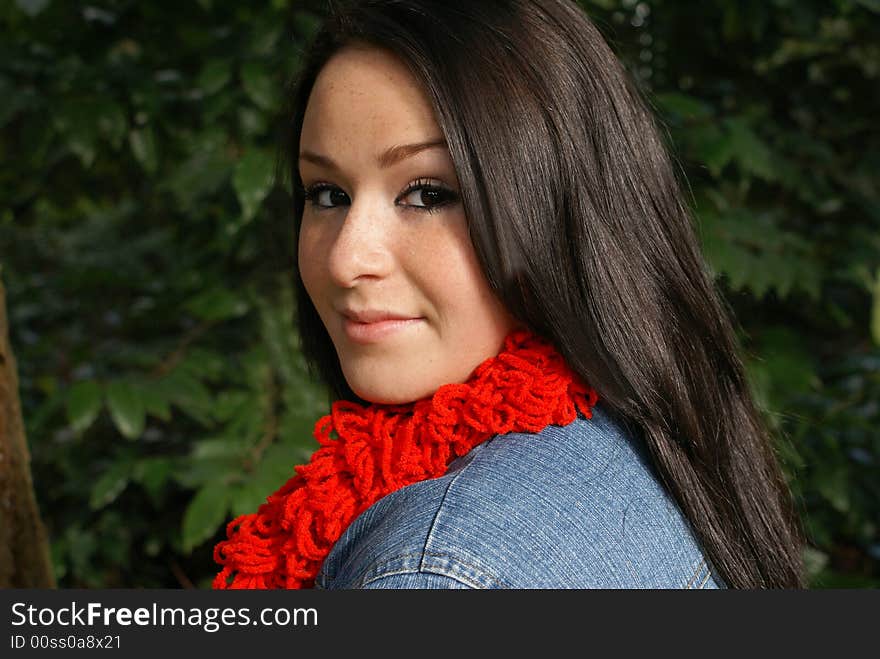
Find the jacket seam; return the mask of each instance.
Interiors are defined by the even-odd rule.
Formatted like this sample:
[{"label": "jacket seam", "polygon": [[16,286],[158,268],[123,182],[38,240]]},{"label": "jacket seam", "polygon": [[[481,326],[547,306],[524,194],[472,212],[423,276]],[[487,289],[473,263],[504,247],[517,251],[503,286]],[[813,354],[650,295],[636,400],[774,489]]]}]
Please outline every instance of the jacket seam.
[{"label": "jacket seam", "polygon": [[[444,491],[427,533],[423,547],[418,569],[420,572],[428,569],[425,564],[427,557],[449,559],[456,562],[460,565],[471,570],[489,583],[499,588],[505,588],[509,587],[494,577],[456,557],[443,553],[430,551],[429,547],[434,537],[434,533],[448,496],[451,489],[456,482],[471,466],[478,455],[473,454],[471,458],[450,481]],[[476,447],[481,451],[499,435],[494,436]]]},{"label": "jacket seam", "polygon": [[473,462],[474,455],[459,471],[449,482],[444,490],[443,495],[439,503],[427,532],[422,550],[422,559],[419,564],[419,571],[424,567],[424,558],[428,551],[429,544],[431,543],[434,532],[448,495],[450,490],[459,477],[468,470]]},{"label": "jacket seam", "polygon": [[699,589],[705,589],[706,585],[711,577],[711,573],[708,569],[703,580],[699,586]]},{"label": "jacket seam", "polygon": [[465,586],[470,589],[474,589],[473,585],[452,575],[435,572],[424,571],[420,570],[405,569],[398,571],[393,571],[379,575],[364,581],[361,583],[361,587],[395,576],[407,574],[430,574],[434,576],[439,576],[450,580]]},{"label": "jacket seam", "polygon": [[[701,574],[703,570],[706,566],[705,558],[701,558],[696,567],[696,568],[690,578],[689,578],[685,587],[687,589],[691,589],[695,587],[696,581]],[[698,587],[702,588],[702,585]]]},{"label": "jacket seam", "polygon": [[[436,567],[428,567],[423,565],[423,560],[425,556],[447,560],[485,578],[487,582],[498,587],[504,587],[498,581],[485,575],[482,571],[457,557],[447,553],[421,551],[423,552],[399,554],[386,559],[384,568],[374,568],[372,575],[359,581],[361,587],[382,579],[393,576],[407,574],[428,574],[445,577],[462,584],[473,589],[481,589],[485,587],[474,579],[470,579],[466,576],[455,572],[448,572]],[[392,562],[406,558],[421,558],[420,565],[416,567],[388,567]]]}]

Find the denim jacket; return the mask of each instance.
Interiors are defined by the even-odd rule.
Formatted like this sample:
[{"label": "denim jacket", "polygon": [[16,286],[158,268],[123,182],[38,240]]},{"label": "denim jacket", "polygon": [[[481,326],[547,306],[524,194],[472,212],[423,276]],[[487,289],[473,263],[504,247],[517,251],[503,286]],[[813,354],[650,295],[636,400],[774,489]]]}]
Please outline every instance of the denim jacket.
[{"label": "denim jacket", "polygon": [[451,463],[445,476],[412,484],[385,496],[355,519],[330,551],[316,579],[316,587],[329,589],[396,588],[723,588],[684,517],[656,477],[644,446],[603,410],[601,404],[595,407],[591,420],[580,416],[566,427],[551,425],[539,433],[509,433],[491,438]]}]

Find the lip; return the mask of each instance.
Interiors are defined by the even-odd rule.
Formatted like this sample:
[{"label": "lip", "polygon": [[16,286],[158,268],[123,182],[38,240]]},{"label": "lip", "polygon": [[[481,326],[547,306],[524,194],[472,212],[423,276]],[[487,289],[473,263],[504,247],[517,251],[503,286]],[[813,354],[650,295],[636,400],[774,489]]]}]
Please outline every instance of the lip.
[{"label": "lip", "polygon": [[346,310],[342,312],[344,329],[349,339],[357,343],[368,344],[380,341],[422,322],[425,318],[408,316],[388,311],[372,310],[356,311]]}]

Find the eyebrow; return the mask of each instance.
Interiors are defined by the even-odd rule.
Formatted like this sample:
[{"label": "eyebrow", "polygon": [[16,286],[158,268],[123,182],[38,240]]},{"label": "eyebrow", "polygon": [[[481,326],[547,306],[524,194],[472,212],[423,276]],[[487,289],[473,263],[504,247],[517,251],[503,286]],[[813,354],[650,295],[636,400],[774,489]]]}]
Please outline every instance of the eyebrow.
[{"label": "eyebrow", "polygon": [[[388,149],[377,157],[377,162],[381,168],[385,169],[405,159],[413,156],[422,151],[433,148],[448,147],[445,139],[440,138],[423,142],[394,146]],[[299,160],[304,160],[332,169],[339,171],[339,166],[330,158],[304,149],[299,155]]]}]

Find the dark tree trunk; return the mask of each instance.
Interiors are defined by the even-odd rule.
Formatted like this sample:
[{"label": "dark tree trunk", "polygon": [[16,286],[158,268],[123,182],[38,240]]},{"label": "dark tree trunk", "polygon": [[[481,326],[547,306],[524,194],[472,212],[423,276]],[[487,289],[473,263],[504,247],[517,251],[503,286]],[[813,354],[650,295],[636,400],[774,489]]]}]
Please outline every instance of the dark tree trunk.
[{"label": "dark tree trunk", "polygon": [[4,288],[0,280],[0,588],[54,588],[56,584],[52,568],[46,531],[41,519],[35,497],[30,470],[30,456],[26,442],[19,397],[16,364],[9,341]]}]

